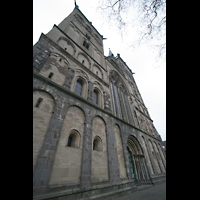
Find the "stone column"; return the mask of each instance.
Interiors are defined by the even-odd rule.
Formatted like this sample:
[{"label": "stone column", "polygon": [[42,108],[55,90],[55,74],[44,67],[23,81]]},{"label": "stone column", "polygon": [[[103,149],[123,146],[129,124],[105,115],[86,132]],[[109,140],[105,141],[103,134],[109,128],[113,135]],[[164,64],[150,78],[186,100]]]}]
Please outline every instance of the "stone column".
[{"label": "stone column", "polygon": [[120,174],[118,161],[117,150],[115,135],[115,132],[113,128],[114,127],[112,121],[112,117],[111,119],[108,115],[106,121],[107,121],[106,126],[106,133],[107,143],[108,161],[108,168],[110,183],[119,183],[120,181]]}]

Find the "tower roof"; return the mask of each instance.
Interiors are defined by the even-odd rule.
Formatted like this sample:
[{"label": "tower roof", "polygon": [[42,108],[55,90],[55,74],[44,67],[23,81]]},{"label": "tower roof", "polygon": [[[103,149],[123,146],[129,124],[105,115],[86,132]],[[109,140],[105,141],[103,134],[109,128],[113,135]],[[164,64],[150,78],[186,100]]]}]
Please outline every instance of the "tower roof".
[{"label": "tower roof", "polygon": [[[90,24],[99,35],[99,37],[100,35],[103,40],[103,35],[100,34],[97,30],[92,24],[92,22],[88,20],[86,16],[83,14],[79,8],[80,7],[76,4],[75,3],[75,8],[73,9],[77,9],[82,15]],[[105,38],[104,37],[104,39],[105,39]]]}]

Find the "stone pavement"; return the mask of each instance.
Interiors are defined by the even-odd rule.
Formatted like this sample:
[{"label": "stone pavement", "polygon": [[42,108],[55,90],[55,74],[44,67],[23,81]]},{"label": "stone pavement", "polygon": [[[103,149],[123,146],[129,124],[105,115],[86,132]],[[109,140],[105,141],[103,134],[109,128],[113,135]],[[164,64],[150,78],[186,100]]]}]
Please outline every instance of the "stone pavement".
[{"label": "stone pavement", "polygon": [[[117,197],[112,198],[109,200],[166,200],[166,181],[159,184],[155,185],[154,185],[151,187],[144,189],[141,188],[141,190],[131,193]],[[140,187],[137,188],[140,189]]]}]

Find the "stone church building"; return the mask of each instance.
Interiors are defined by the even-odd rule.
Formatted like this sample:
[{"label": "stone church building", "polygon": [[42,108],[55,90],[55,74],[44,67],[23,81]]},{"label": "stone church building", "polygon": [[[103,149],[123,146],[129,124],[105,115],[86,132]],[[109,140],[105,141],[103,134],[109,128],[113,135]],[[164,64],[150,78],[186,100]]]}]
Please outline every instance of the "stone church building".
[{"label": "stone church building", "polygon": [[33,191],[34,199],[89,199],[104,199],[108,197],[136,190],[139,184],[152,184],[166,179],[166,157],[161,145],[162,139],[154,127],[153,122],[143,101],[131,71],[119,54],[115,57],[110,52],[109,56],[104,56],[103,37],[84,15],[76,4],[73,12],[59,24],[54,26],[46,35],[42,33],[38,41],[33,47]]}]

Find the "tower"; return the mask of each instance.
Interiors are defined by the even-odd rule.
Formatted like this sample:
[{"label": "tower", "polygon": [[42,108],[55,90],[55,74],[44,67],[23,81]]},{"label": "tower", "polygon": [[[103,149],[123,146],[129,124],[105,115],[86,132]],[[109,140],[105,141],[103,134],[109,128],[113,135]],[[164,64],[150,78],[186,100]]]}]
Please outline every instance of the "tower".
[{"label": "tower", "polygon": [[88,195],[97,195],[116,194],[134,189],[140,184],[148,184],[165,179],[166,169],[166,163],[165,154],[161,147],[161,138],[157,132],[139,91],[131,71],[118,53],[116,57],[110,53],[108,57],[104,57],[103,42],[103,37],[84,15],[76,5],[72,13],[59,24],[54,26],[47,34],[41,34],[39,41],[33,46],[33,186],[35,199],[46,198],[52,198],[56,199],[62,196],[70,196],[74,199],[84,199]]}]

